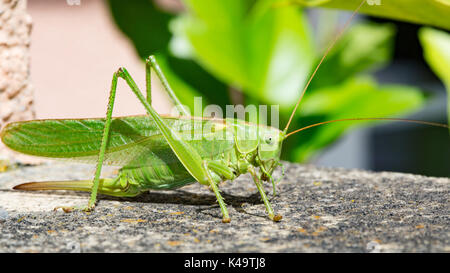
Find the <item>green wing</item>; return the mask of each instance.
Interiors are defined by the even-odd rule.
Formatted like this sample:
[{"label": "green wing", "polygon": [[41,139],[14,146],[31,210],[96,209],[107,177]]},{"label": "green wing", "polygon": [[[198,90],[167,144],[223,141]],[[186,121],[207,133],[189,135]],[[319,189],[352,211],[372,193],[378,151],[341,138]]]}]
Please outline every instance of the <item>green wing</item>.
[{"label": "green wing", "polygon": [[[97,162],[104,126],[105,119],[74,119],[52,120],[40,120],[12,123],[5,127],[0,135],[4,144],[14,150],[25,154],[43,157],[65,159],[88,163],[93,163]],[[154,161],[161,161],[162,156],[165,163],[177,162],[178,160],[161,134],[152,118],[147,116],[124,117],[113,118],[111,125],[111,130],[104,164],[117,166],[140,167],[144,165],[154,165]],[[176,128],[182,135],[191,136],[188,140],[199,152],[203,158],[213,158],[225,151],[233,148],[233,143],[227,140],[219,141],[206,141],[204,136],[196,137],[206,123],[206,120],[165,117],[164,119],[172,128]],[[226,127],[221,127],[224,131]]]}]

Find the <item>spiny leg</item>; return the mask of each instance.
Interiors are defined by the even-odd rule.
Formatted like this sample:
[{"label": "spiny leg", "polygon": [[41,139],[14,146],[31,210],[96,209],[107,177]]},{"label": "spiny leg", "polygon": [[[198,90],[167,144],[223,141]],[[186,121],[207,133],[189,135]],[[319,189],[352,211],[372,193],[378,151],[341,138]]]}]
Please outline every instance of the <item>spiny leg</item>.
[{"label": "spiny leg", "polygon": [[172,89],[169,84],[161,69],[156,60],[155,56],[151,55],[146,61],[146,82],[147,100],[150,105],[151,103],[151,69],[153,68],[161,82],[164,88],[164,89],[172,100],[175,105],[176,105],[183,116],[189,117],[190,113],[185,109],[173,90]]},{"label": "spiny leg", "polygon": [[[223,222],[230,222],[227,209],[218,189],[208,170],[207,162],[203,161],[201,157],[195,149],[182,139],[180,135],[166,124],[149,103],[149,99],[144,97],[134,81],[125,68],[121,68],[114,74],[111,88],[107,114],[102,140],[96,172],[94,179],[91,197],[86,210],[92,209],[95,205],[97,193],[99,185],[99,179],[106,149],[112,117],[112,112],[115,99],[116,90],[118,77],[123,78],[141,103],[146,108],[147,112],[153,119],[174,153],[189,173],[200,183],[206,185],[210,185],[215,193],[223,214]],[[70,210],[73,208],[62,208],[66,210]]]},{"label": "spiny leg", "polygon": [[155,123],[174,153],[189,173],[200,183],[204,185],[210,185],[216,194],[223,213],[223,222],[228,222],[230,221],[225,204],[213,180],[210,175],[209,170],[207,165],[199,154],[189,143],[185,142],[179,134],[170,127],[165,122],[148,102],[144,97],[134,81],[125,68],[121,68],[118,72],[118,76],[124,79],[147,111],[147,112],[153,119]]},{"label": "spiny leg", "polygon": [[248,170],[251,175],[252,175],[254,182],[257,187],[263,201],[266,208],[266,210],[270,219],[276,222],[281,220],[282,216],[278,214],[276,216],[266,195],[262,185],[261,181],[258,176],[254,167],[249,167]]},{"label": "spiny leg", "polygon": [[[148,113],[153,119],[155,123],[174,153],[189,173],[200,183],[206,185],[210,184],[211,182],[208,169],[202,165],[202,158],[199,154],[189,143],[185,142],[179,134],[166,124],[166,123],[149,103],[148,98],[146,99],[128,72],[125,68],[120,68],[113,76],[112,84],[108,106],[107,116],[105,124],[96,172],[94,179],[91,197],[86,210],[92,209],[95,205],[97,193],[99,185],[99,179],[106,149],[112,117],[112,113],[115,97],[118,77],[123,78],[127,83],[131,90],[137,97]],[[156,65],[157,73],[160,73],[160,79],[165,80],[158,66]],[[151,64],[157,64],[150,59]]]},{"label": "spiny leg", "polygon": [[113,76],[110,92],[105,123],[104,129],[103,131],[100,149],[92,188],[91,192],[91,196],[89,201],[87,207],[56,207],[55,210],[59,208],[63,209],[65,212],[69,212],[75,209],[80,209],[86,211],[90,211],[95,207],[97,194],[99,186],[100,180],[100,176],[106,150],[110,130],[110,126],[112,121],[112,115],[116,92],[118,78],[119,76],[119,72],[115,72]]},{"label": "spiny leg", "polygon": [[91,194],[91,197],[88,204],[88,210],[95,208],[97,194],[100,180],[100,176],[106,150],[110,130],[110,126],[112,121],[112,115],[116,92],[118,76],[117,71],[113,76],[109,99],[108,101],[108,105],[106,119],[104,128],[98,160]]},{"label": "spiny leg", "polygon": [[154,67],[157,74],[163,83],[171,98],[179,102],[175,95],[168,85],[167,81],[161,71],[154,58],[150,57],[147,63],[146,75],[147,95],[147,99],[145,99],[137,86],[125,68],[119,68],[119,70],[114,73],[111,86],[108,104],[105,124],[103,132],[100,150],[96,168],[90,200],[87,207],[58,207],[54,209],[61,208],[68,213],[74,209],[81,209],[85,211],[91,211],[95,206],[99,185],[101,171],[103,163],[110,130],[110,126],[112,121],[112,115],[115,99],[117,87],[117,82],[119,77],[123,78],[150,114],[153,109],[150,105],[151,101],[151,67]]}]

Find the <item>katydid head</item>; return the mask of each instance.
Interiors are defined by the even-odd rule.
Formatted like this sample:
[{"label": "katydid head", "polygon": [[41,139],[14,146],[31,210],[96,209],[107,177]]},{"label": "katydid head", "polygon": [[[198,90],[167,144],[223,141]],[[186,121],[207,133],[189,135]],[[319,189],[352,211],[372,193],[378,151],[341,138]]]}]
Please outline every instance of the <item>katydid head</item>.
[{"label": "katydid head", "polygon": [[259,138],[258,153],[258,157],[260,162],[260,166],[263,172],[266,176],[270,176],[275,168],[279,165],[280,157],[282,149],[282,144],[285,137],[284,132],[272,127],[260,127]]}]

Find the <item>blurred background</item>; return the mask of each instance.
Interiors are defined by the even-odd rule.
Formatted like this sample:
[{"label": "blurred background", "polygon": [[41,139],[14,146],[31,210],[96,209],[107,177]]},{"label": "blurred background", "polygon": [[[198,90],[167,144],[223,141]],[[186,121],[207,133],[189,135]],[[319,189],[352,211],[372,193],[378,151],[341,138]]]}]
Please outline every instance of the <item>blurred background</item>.
[{"label": "blurred background", "polygon": [[[268,5],[268,1],[193,1],[163,0],[157,1],[139,0],[121,1],[85,0],[75,1],[53,0],[30,0],[27,5],[33,21],[31,49],[31,75],[35,90],[35,102],[37,118],[83,118],[104,116],[112,75],[120,66],[126,67],[140,86],[144,86],[145,74],[143,58],[154,53],[182,102],[190,106],[193,95],[202,95],[206,102],[220,105],[233,104],[280,104],[280,127],[284,126],[304,84],[329,44],[352,13],[337,10],[309,9],[304,11],[297,5],[291,3],[274,6]],[[437,77],[423,57],[423,45],[418,35],[421,25],[358,15],[318,72],[291,126],[291,130],[313,123],[340,118],[363,117],[401,117],[447,123],[447,94],[442,80]],[[414,124],[362,122],[327,125],[306,131],[288,140],[282,159],[334,167],[357,168],[379,171],[395,171],[437,176],[450,176],[450,146],[448,130]],[[141,114],[145,112],[124,83],[120,81],[114,116]],[[171,105],[155,78],[153,93],[153,105],[159,113],[169,113]]]}]

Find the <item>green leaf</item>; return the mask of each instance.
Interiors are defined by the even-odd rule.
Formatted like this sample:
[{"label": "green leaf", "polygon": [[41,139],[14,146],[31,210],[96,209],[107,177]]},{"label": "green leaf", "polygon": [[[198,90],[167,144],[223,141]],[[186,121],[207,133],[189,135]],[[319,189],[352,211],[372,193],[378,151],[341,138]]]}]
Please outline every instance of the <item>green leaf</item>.
[{"label": "green leaf", "polygon": [[279,104],[281,108],[290,108],[298,97],[300,88],[305,82],[312,65],[315,55],[307,23],[300,10],[289,8],[271,9],[271,1],[250,1],[234,0],[220,1],[198,0],[185,0],[189,12],[183,18],[184,33],[181,37],[187,37],[196,60],[211,73],[223,81],[229,83],[249,95],[267,103]]},{"label": "green leaf", "polygon": [[[317,90],[305,99],[301,107],[300,116],[300,120],[304,122],[304,126],[314,123],[331,120],[346,118],[356,118],[391,117],[406,114],[422,106],[425,101],[424,95],[418,89],[410,87],[395,85],[378,86],[373,80],[359,78],[350,80],[338,86],[329,87]],[[363,126],[375,123],[372,121],[353,121],[351,122],[338,122],[306,130],[300,133],[298,137],[301,141],[297,145],[294,157],[299,161],[304,161],[316,155],[317,151],[330,144],[351,128]]]},{"label": "green leaf", "polygon": [[[447,29],[450,29],[450,21],[449,17],[450,11],[450,0],[367,0],[365,4],[361,8],[360,12],[366,14],[374,16],[411,22],[421,24],[430,25]],[[353,11],[358,7],[362,0],[324,0],[320,1],[314,0],[284,0],[282,1],[278,1],[277,6],[296,5],[300,5],[314,7],[321,7],[343,9]]]},{"label": "green leaf", "polygon": [[447,102],[448,117],[448,121],[450,126],[450,34],[443,31],[436,30],[431,28],[422,28],[419,32],[419,37],[423,47],[424,51],[424,56],[429,65],[446,86],[447,92],[448,104]]}]

